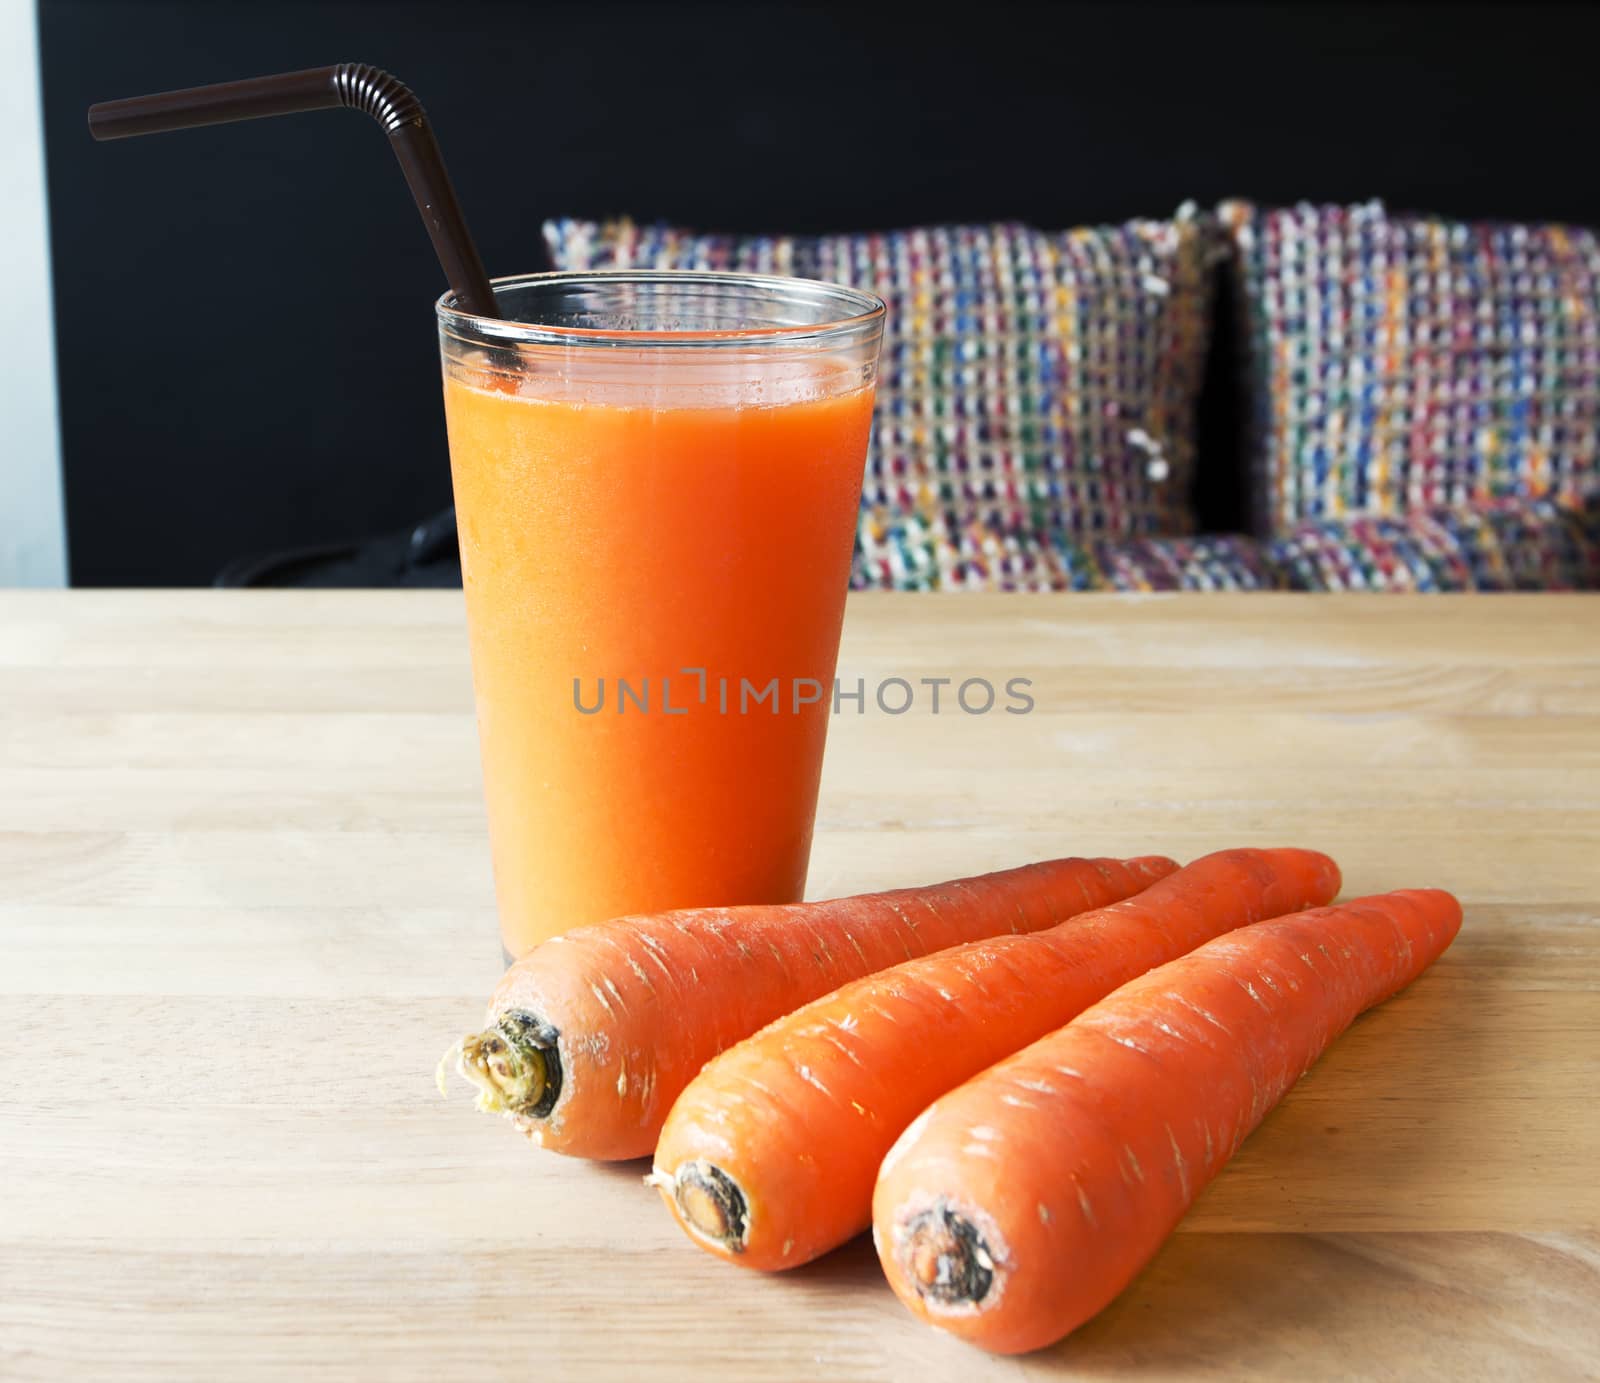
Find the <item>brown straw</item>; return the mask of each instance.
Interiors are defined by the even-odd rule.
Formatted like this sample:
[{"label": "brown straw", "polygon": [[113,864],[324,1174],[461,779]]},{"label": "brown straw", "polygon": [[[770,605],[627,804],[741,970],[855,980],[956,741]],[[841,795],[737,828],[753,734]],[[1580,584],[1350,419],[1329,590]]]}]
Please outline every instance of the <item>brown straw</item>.
[{"label": "brown straw", "polygon": [[408,87],[396,77],[368,64],[342,64],[95,104],[88,112],[90,134],[98,141],[298,112],[345,107],[362,110],[378,121],[388,136],[459,306],[471,313],[492,318],[499,315],[494,295],[421,104]]}]

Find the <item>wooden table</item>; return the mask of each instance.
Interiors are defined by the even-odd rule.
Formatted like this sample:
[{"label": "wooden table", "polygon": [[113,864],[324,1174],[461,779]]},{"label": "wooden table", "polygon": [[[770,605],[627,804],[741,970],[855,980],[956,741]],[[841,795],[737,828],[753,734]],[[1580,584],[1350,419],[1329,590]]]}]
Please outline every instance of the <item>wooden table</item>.
[{"label": "wooden table", "polygon": [[1337,855],[1351,893],[1422,883],[1456,889],[1468,908],[1460,942],[1415,989],[1358,1023],[1247,1145],[1150,1270],[1107,1313],[1052,1352],[993,1360],[915,1324],[886,1290],[865,1241],[784,1278],[738,1273],[689,1247],[629,1166],[589,1166],[542,1155],[432,1085],[440,1050],[474,1019],[499,969],[459,594],[0,594],[0,1375],[8,1379],[979,1379],[1041,1376],[1234,1379],[1595,1378],[1600,1367],[1600,597],[863,598],[852,603],[840,670],[846,677],[1032,676],[1033,715],[843,715],[833,726],[812,879],[815,896],[927,880],[1053,854],[1164,851],[1184,857],[1233,843],[1311,843]]}]

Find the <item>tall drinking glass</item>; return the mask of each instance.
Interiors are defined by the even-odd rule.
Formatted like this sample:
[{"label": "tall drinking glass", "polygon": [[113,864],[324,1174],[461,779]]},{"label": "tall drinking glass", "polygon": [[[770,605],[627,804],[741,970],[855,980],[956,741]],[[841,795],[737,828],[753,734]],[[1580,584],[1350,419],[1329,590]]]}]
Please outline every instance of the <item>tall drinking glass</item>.
[{"label": "tall drinking glass", "polygon": [[752,275],[628,272],[532,275],[495,284],[502,321],[463,313],[448,294],[438,303],[447,421],[501,937],[512,956],[574,926],[632,912],[698,905],[793,901],[803,894],[871,413],[884,306],[874,297],[823,283]]}]

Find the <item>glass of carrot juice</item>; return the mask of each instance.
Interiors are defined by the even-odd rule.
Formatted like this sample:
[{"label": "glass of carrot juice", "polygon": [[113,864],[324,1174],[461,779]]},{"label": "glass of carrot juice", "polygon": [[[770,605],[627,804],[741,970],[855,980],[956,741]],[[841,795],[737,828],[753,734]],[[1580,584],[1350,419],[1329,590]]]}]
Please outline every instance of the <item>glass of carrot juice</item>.
[{"label": "glass of carrot juice", "polygon": [[820,282],[746,275],[622,271],[521,276],[494,284],[502,320],[463,313],[448,294],[438,304],[447,421],[496,896],[504,947],[513,957],[570,928],[627,913],[688,906],[797,901],[804,887],[871,416],[884,306],[876,297]]}]

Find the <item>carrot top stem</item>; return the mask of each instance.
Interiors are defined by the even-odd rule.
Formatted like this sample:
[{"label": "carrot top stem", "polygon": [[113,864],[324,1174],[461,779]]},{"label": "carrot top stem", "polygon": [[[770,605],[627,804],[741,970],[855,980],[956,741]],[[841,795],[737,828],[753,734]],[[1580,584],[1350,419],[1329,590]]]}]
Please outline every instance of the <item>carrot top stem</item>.
[{"label": "carrot top stem", "polygon": [[926,1296],[947,1304],[982,1302],[994,1280],[994,1261],[980,1233],[970,1220],[952,1211],[942,1199],[931,1208],[921,1213],[896,1232],[919,1291]]},{"label": "carrot top stem", "polygon": [[672,1177],[655,1171],[647,1181],[669,1187],[680,1211],[692,1231],[734,1253],[742,1252],[749,1233],[747,1200],[738,1184],[718,1167],[702,1159],[683,1164]]},{"label": "carrot top stem", "polygon": [[478,1089],[476,1107],[482,1111],[537,1117],[548,1115],[562,1089],[562,1072],[556,1031],[526,1011],[514,1010],[503,1013],[491,1027],[459,1041],[458,1071]]}]

